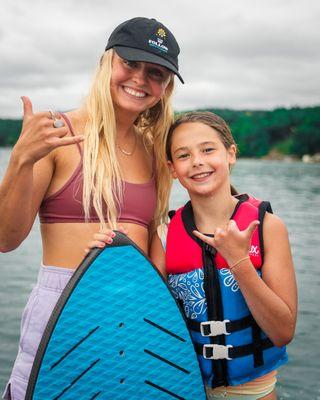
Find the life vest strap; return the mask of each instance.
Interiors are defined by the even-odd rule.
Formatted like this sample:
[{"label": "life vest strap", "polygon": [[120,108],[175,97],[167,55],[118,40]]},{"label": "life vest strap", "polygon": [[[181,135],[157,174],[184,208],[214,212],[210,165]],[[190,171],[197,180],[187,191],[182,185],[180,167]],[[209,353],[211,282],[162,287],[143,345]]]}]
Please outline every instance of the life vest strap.
[{"label": "life vest strap", "polygon": [[220,321],[207,321],[201,322],[187,318],[187,325],[189,329],[198,332],[200,332],[202,336],[217,336],[222,334],[227,335],[234,332],[242,330],[249,327],[253,325],[254,321],[253,317],[250,315],[233,321],[228,320]]},{"label": "life vest strap", "polygon": [[261,333],[261,329],[255,320],[252,326],[252,337],[253,343],[254,349],[253,347],[254,366],[255,368],[263,365],[264,364],[263,353],[261,346],[262,340]]},{"label": "life vest strap", "polygon": [[[237,358],[247,356],[254,353],[254,347],[253,343],[245,345],[237,346],[225,345],[227,346],[213,344],[209,344],[193,343],[197,354],[202,356],[206,359],[216,360],[223,359],[231,360]],[[261,341],[261,350],[265,350],[274,346],[269,338],[266,338]]]}]

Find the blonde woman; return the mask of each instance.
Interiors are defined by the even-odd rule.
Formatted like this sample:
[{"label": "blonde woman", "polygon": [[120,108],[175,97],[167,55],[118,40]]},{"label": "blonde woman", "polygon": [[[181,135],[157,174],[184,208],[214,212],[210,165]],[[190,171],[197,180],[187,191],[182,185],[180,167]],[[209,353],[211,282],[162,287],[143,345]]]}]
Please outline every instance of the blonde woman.
[{"label": "blonde woman", "polygon": [[27,237],[38,212],[40,217],[43,248],[43,264],[40,269],[37,285],[32,292],[22,318],[21,336],[18,355],[3,398],[23,399],[34,357],[46,323],[61,292],[84,256],[83,250],[96,231],[108,231],[119,227],[147,253],[150,231],[166,216],[168,197],[171,184],[165,158],[165,144],[167,131],[173,119],[173,113],[170,102],[175,75],[183,82],[178,70],[179,47],[172,33],[157,20],[137,17],[123,23],[112,32],[100,62],[90,91],[83,107],[65,114],[50,111],[33,113],[31,100],[23,96],[24,114],[21,135],[13,149],[8,168],[0,187],[0,251],[5,252],[13,250]]}]

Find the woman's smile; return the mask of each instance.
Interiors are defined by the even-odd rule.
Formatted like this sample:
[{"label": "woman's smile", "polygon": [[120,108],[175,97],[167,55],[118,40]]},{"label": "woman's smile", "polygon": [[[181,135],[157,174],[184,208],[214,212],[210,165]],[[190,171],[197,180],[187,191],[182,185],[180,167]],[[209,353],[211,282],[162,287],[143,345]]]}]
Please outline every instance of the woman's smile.
[{"label": "woman's smile", "polygon": [[144,91],[140,89],[133,88],[128,86],[124,86],[124,84],[122,87],[125,93],[135,98],[140,99],[144,98],[149,95]]}]

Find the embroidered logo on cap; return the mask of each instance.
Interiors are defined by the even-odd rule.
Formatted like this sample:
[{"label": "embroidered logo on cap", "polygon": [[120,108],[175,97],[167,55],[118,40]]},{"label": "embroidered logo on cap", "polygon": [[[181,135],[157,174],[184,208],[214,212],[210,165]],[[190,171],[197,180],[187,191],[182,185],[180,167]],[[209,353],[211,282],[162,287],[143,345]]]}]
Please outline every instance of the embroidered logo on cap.
[{"label": "embroidered logo on cap", "polygon": [[166,33],[163,28],[159,28],[156,34],[157,36],[161,38],[165,38],[166,37]]},{"label": "embroidered logo on cap", "polygon": [[163,28],[159,28],[156,33],[156,40],[151,39],[150,38],[148,42],[149,46],[156,48],[159,50],[164,52],[167,53],[169,49],[168,48],[168,47],[163,44],[164,40],[166,37],[166,33],[164,29]]}]

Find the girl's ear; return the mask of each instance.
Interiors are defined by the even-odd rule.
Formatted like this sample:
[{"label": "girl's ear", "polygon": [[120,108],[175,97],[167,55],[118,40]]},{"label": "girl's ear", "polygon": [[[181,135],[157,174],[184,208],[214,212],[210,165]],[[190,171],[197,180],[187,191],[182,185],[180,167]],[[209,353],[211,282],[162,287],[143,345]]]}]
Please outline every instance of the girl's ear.
[{"label": "girl's ear", "polygon": [[171,174],[174,180],[175,179],[177,178],[177,174],[176,173],[172,162],[171,161],[167,161],[167,164]]},{"label": "girl's ear", "polygon": [[228,151],[228,157],[229,165],[231,166],[235,164],[236,162],[236,153],[237,149],[235,145],[233,144],[228,148],[227,153]]}]

